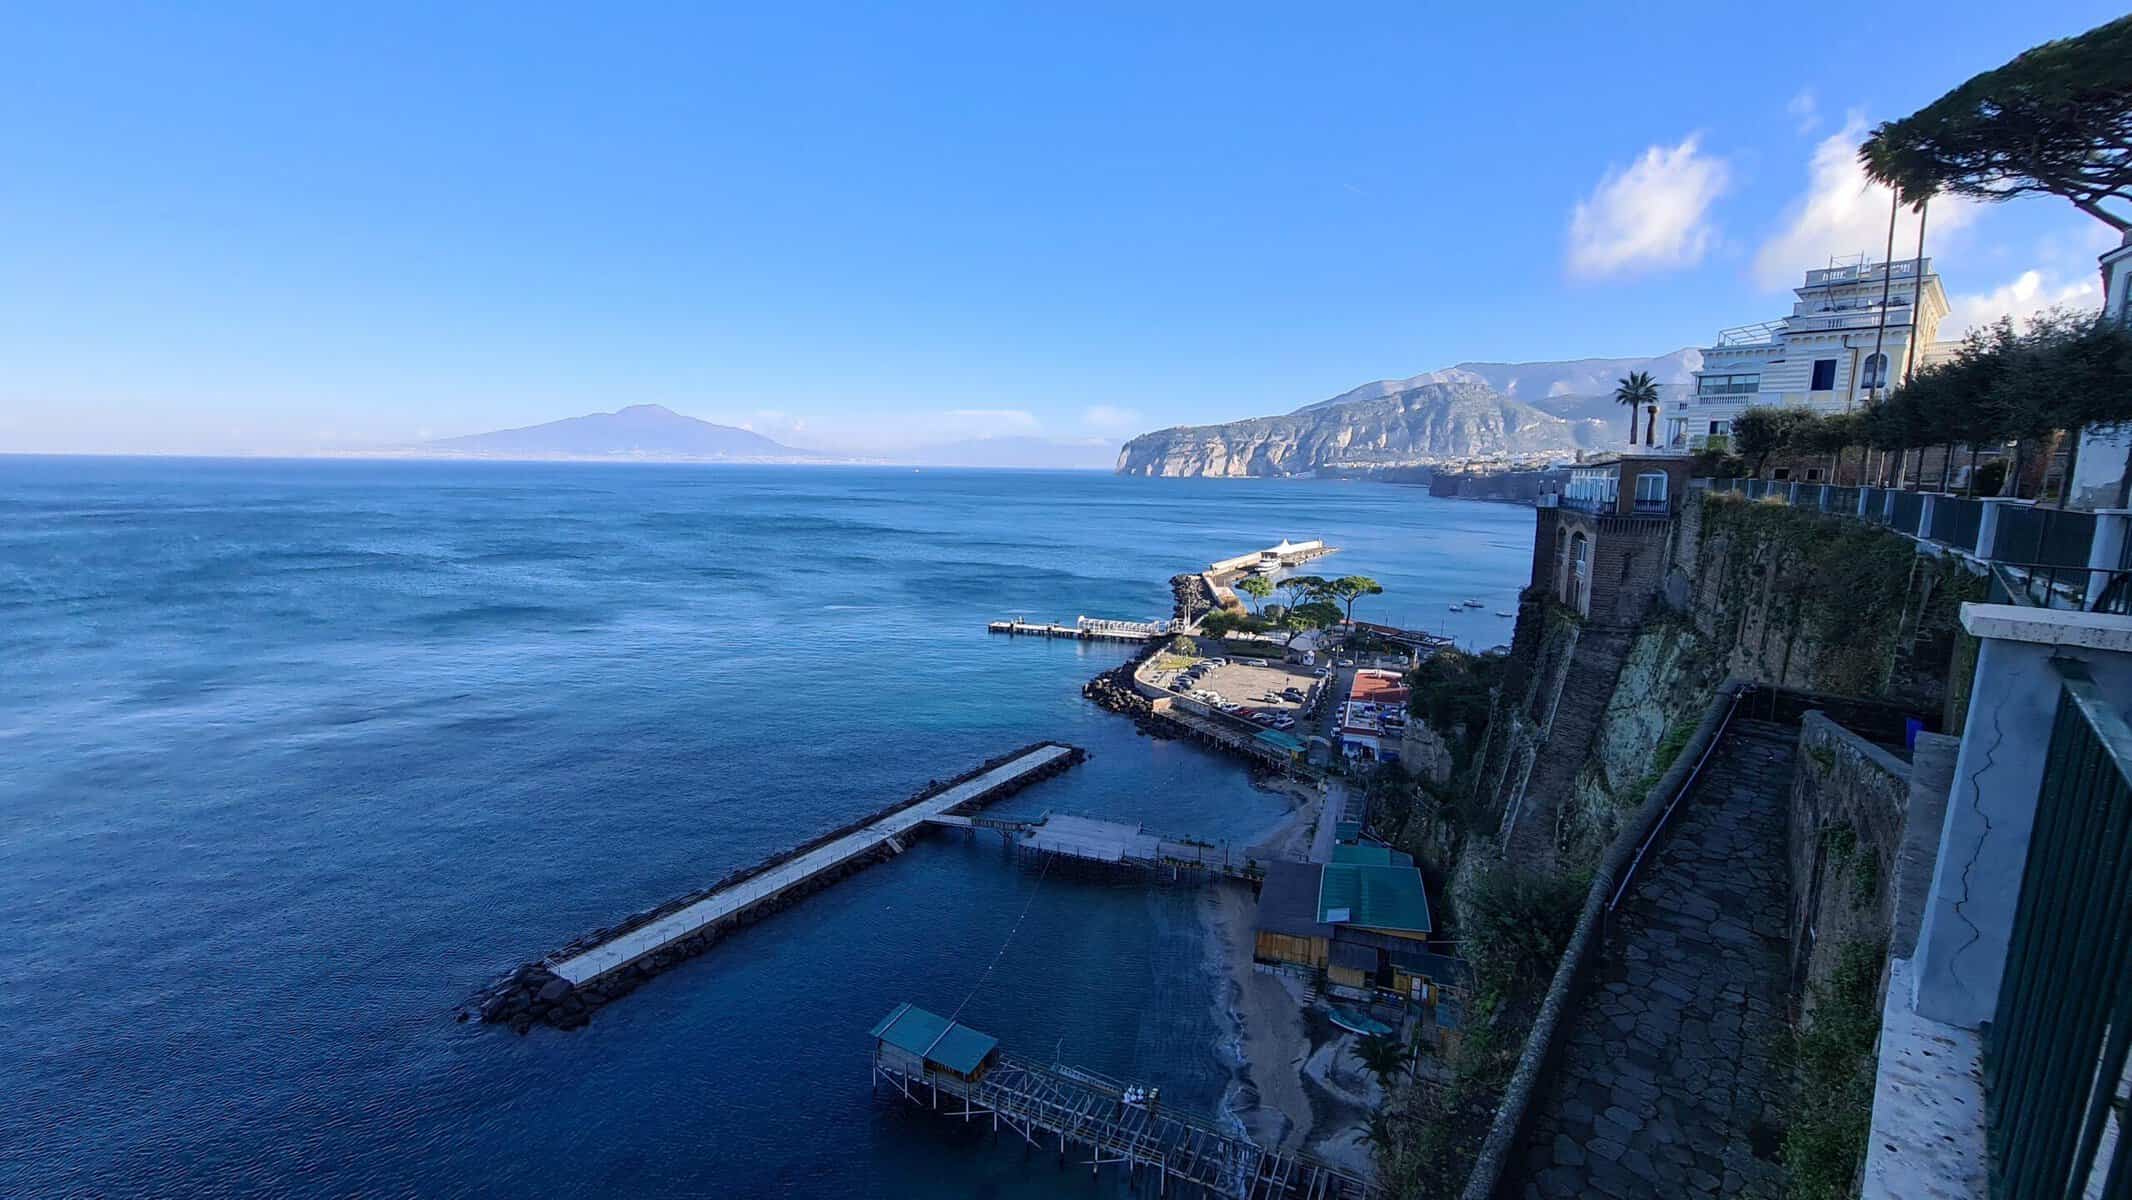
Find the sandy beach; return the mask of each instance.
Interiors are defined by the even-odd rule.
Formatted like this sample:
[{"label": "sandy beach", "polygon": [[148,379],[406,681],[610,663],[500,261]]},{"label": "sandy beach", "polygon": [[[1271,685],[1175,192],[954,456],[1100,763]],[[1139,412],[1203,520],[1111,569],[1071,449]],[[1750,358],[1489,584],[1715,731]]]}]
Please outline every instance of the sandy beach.
[{"label": "sandy beach", "polygon": [[[1202,905],[1218,986],[1217,1015],[1232,1031],[1237,1073],[1223,1107],[1250,1137],[1264,1145],[1307,1150],[1328,1160],[1366,1173],[1373,1169],[1371,1150],[1363,1136],[1369,1114],[1380,1100],[1380,1087],[1354,1054],[1354,1038],[1318,1014],[1305,1014],[1306,981],[1292,974],[1259,967],[1252,962],[1255,899],[1249,887],[1226,881],[1208,889]],[[1307,852],[1318,808],[1313,798],[1252,842],[1254,850],[1284,857],[1302,857]]]}]

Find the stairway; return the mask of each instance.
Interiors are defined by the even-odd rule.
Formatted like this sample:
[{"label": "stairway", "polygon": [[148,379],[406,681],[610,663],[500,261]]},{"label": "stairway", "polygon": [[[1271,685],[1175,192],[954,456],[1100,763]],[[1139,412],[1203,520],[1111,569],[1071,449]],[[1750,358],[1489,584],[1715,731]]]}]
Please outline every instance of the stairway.
[{"label": "stairway", "polygon": [[1556,815],[1588,757],[1602,716],[1614,691],[1633,636],[1632,631],[1587,626],[1580,634],[1566,670],[1541,717],[1543,732],[1527,775],[1511,793],[1505,806],[1501,835],[1507,861],[1526,870],[1552,871],[1556,854]]}]

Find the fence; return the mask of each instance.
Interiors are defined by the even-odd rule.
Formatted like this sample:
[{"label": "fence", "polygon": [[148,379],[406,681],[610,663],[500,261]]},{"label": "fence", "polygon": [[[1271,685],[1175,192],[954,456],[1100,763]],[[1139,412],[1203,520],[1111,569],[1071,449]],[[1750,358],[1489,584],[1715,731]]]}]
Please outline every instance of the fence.
[{"label": "fence", "polygon": [[1999,583],[2000,601],[2055,608],[2121,613],[2132,612],[2132,536],[2124,516],[2101,517],[2092,512],[1975,499],[1937,493],[1811,483],[1732,479],[1696,479],[1689,486],[1858,519],[1960,554]]},{"label": "fence", "polygon": [[[2132,730],[2077,663],[2060,664],[2061,687],[1999,1002],[1985,1042],[1986,1120],[1994,1196],[2009,1200],[2062,1200],[2089,1195],[2115,1200],[2132,1198],[2132,1143],[2119,1093],[2125,1087],[2128,1046],[2132,1046],[2132,883]],[[2105,1146],[2113,1147],[2102,1175],[2095,1174]]]}]

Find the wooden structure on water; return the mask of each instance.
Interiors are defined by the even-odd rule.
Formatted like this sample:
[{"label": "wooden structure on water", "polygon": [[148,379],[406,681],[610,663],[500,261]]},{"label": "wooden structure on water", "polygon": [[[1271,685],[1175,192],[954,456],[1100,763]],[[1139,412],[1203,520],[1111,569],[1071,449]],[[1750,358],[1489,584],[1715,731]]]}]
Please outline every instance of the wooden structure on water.
[{"label": "wooden structure on water", "polygon": [[1062,1162],[1070,1149],[1086,1148],[1092,1175],[1107,1164],[1154,1172],[1162,1194],[1174,1183],[1194,1185],[1210,1194],[1237,1198],[1369,1200],[1378,1193],[1366,1178],[1305,1153],[1269,1150],[1203,1116],[1162,1104],[1158,1090],[1127,1085],[1084,1070],[1060,1065],[1044,1066],[1003,1054],[994,1038],[904,1002],[873,1028],[872,1078],[877,1093],[884,1082],[906,1101],[968,1121],[987,1120],[995,1133],[1007,1127],[1036,1149],[1056,1149]]},{"label": "wooden structure on water", "polygon": [[1265,864],[1247,853],[1198,839],[1168,836],[1148,831],[1142,826],[1076,815],[1048,813],[1030,820],[945,815],[929,819],[930,823],[946,827],[996,830],[1018,851],[1107,866],[1169,872],[1174,879],[1190,875],[1232,878],[1254,883],[1265,876]]},{"label": "wooden structure on water", "polygon": [[988,632],[1019,636],[1033,636],[1082,640],[1131,642],[1142,643],[1180,631],[1182,625],[1174,620],[1139,622],[1078,616],[1072,626],[1050,623],[1028,622],[1017,617],[1008,620],[988,622]]}]

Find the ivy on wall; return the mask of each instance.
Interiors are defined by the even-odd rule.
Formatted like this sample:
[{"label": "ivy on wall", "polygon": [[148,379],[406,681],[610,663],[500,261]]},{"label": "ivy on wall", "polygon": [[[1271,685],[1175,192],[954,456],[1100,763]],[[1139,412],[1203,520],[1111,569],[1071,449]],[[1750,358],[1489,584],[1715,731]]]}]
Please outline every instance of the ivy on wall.
[{"label": "ivy on wall", "polygon": [[1835,694],[1937,704],[1947,673],[1949,642],[1962,600],[1983,599],[1987,585],[1952,559],[1921,556],[1912,541],[1887,529],[1844,516],[1776,503],[1749,501],[1733,493],[1700,494],[1701,535],[1696,550],[1696,604],[1705,612],[1706,632],[1755,657],[1759,675],[1781,683]]}]

